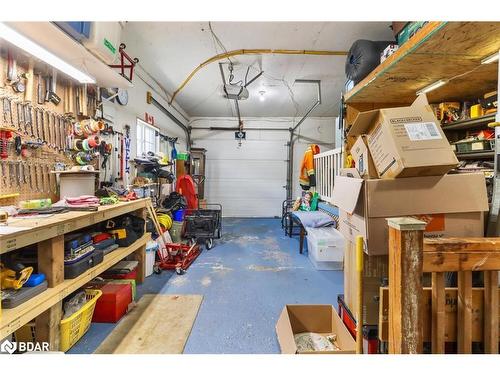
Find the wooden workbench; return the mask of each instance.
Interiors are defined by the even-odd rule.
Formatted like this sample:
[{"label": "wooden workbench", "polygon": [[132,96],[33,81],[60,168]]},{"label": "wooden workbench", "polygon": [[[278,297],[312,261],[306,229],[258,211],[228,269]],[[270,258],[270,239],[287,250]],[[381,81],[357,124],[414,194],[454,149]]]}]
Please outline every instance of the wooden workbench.
[{"label": "wooden workbench", "polygon": [[88,270],[76,278],[64,280],[64,234],[87,227],[99,222],[128,213],[145,218],[146,214],[146,206],[149,202],[149,198],[107,206],[99,207],[98,211],[92,212],[70,212],[42,218],[18,219],[10,217],[8,225],[12,228],[18,227],[28,228],[14,233],[0,235],[0,255],[30,245],[37,244],[38,250],[38,271],[45,274],[48,282],[48,289],[35,297],[13,309],[2,309],[0,317],[0,340],[6,337],[35,318],[37,342],[49,342],[51,350],[59,350],[59,328],[62,312],[62,299],[83,286],[94,278],[131,254],[139,263],[136,282],[144,281],[144,265],[146,244],[150,238],[148,232],[130,246],[120,248],[104,256],[103,262]]}]

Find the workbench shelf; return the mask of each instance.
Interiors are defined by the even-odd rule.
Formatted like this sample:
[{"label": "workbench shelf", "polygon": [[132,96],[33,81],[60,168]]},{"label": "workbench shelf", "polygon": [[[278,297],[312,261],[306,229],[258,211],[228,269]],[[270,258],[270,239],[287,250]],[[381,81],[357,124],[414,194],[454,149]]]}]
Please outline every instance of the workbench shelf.
[{"label": "workbench shelf", "polygon": [[38,262],[38,272],[45,274],[48,284],[48,289],[15,308],[1,310],[0,321],[0,340],[11,334],[24,325],[35,319],[36,342],[48,342],[50,349],[55,351],[59,350],[60,326],[62,315],[62,302],[64,298],[85,285],[99,275],[129,255],[139,262],[136,283],[144,282],[145,272],[145,251],[147,242],[151,239],[150,233],[146,233],[131,245],[127,247],[119,248],[105,256],[102,262],[83,273],[74,279],[64,279],[64,234],[71,232],[128,213],[145,218],[150,198],[127,202],[123,202],[115,205],[99,207],[98,211],[92,212],[70,212],[53,216],[48,218],[10,219],[9,227],[24,227],[29,228],[21,231],[0,236],[0,255],[26,246],[37,244]]},{"label": "workbench shelf", "polygon": [[496,114],[487,115],[472,119],[463,120],[443,125],[442,127],[443,131],[449,131],[468,130],[484,128],[488,123],[495,121]]}]

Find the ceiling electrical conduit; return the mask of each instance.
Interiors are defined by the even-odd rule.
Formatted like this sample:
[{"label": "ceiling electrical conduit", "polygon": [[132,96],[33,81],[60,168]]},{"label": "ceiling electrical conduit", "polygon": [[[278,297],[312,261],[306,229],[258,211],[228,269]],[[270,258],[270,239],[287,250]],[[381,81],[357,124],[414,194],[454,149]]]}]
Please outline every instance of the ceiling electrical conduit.
[{"label": "ceiling electrical conduit", "polygon": [[195,68],[175,91],[170,100],[169,104],[172,104],[177,95],[197,73],[200,70],[204,67],[214,62],[231,57],[242,55],[253,55],[272,54],[295,55],[304,55],[327,56],[345,56],[349,53],[345,51],[311,50],[298,50],[276,49],[239,49],[216,55],[208,59]]}]

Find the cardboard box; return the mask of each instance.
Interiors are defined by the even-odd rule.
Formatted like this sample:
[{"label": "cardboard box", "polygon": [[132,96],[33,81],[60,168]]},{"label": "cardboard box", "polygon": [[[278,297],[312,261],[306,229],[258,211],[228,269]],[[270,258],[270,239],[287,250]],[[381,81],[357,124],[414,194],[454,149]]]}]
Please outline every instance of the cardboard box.
[{"label": "cardboard box", "polygon": [[333,195],[333,204],[339,207],[339,230],[348,241],[354,242],[357,235],[364,236],[364,251],[369,255],[381,255],[388,254],[388,229],[386,218],[408,216],[415,217],[428,223],[424,236],[430,238],[451,237],[455,236],[468,237],[482,237],[484,233],[484,212],[489,210],[484,173],[468,173],[439,176],[418,177],[390,180],[365,180],[340,176],[336,177]]},{"label": "cardboard box", "polygon": [[380,179],[390,179],[398,177],[433,176],[444,175],[458,165],[458,161],[431,108],[428,103],[425,95],[420,95],[410,107],[388,108],[359,113],[349,131],[347,136],[351,138],[366,134],[368,146]]},{"label": "cardboard box", "polygon": [[355,167],[359,174],[363,178],[379,178],[378,174],[367,146],[366,136],[362,135],[357,138],[357,139],[350,151],[353,158],[355,162]]},{"label": "cardboard box", "polygon": [[[388,255],[370,256],[364,254],[363,285],[364,285],[363,294],[363,325],[369,325],[378,324],[379,314],[379,288],[383,285],[384,279],[388,278]],[[344,256],[344,301],[351,312],[355,313],[358,308],[357,298],[358,288],[358,283],[356,267],[356,253],[354,243],[346,241]]]},{"label": "cardboard box", "polygon": [[[337,312],[332,305],[286,305],[282,311],[276,325],[276,331],[278,340],[282,354],[355,354],[355,342],[351,335],[339,317]],[[337,344],[341,350],[335,351],[298,352],[293,335],[304,332],[312,332],[328,336],[334,334],[337,336]]]}]

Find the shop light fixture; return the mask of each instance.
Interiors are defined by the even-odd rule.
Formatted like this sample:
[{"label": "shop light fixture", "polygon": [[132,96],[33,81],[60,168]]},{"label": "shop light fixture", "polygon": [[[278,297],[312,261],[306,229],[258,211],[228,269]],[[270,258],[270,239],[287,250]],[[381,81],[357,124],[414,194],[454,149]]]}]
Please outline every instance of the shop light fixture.
[{"label": "shop light fixture", "polygon": [[0,39],[3,39],[12,44],[18,47],[55,68],[73,78],[81,83],[96,83],[95,79],[74,67],[47,50],[8,26],[4,23],[0,22]]},{"label": "shop light fixture", "polygon": [[416,94],[418,95],[422,94],[427,93],[436,89],[444,85],[449,81],[447,80],[442,80],[444,79],[437,81],[427,86],[422,89],[418,90]]},{"label": "shop light fixture", "polygon": [[492,55],[481,60],[481,64],[489,64],[499,60],[499,54],[500,52],[499,52]]}]

